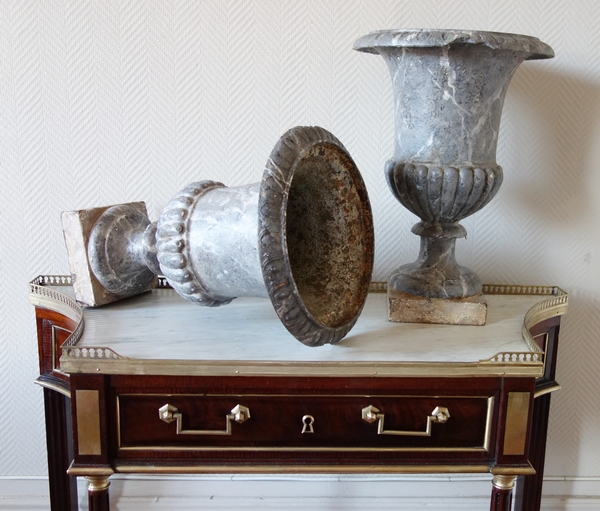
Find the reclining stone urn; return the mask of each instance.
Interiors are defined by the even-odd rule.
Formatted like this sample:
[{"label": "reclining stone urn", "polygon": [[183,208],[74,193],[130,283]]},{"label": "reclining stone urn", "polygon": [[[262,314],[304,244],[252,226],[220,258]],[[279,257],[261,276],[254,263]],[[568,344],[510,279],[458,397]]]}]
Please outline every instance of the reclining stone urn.
[{"label": "reclining stone urn", "polygon": [[506,92],[512,75],[524,60],[553,58],[553,50],[537,38],[513,34],[459,30],[418,30],[410,29],[373,32],[356,40],[354,50],[381,55],[389,66],[395,99],[395,150],[393,158],[386,163],[385,172],[390,189],[398,201],[422,220],[411,230],[422,238],[417,261],[399,267],[390,276],[388,286],[388,312],[391,321],[482,325],[486,322],[487,306],[479,277],[472,270],[457,264],[455,257],[455,239],[466,237],[466,230],[458,222],[483,208],[496,194],[503,179],[503,170],[496,162],[496,151],[502,109]]},{"label": "reclining stone urn", "polygon": [[156,222],[150,223],[143,202],[62,213],[62,220],[77,300],[85,305],[96,306],[140,293],[153,287],[157,274],[162,273],[178,294],[190,301],[205,306],[224,305],[241,296],[269,297],[278,316],[289,332],[305,345],[316,346],[340,341],[354,325],[363,307],[370,286],[374,249],[372,214],[366,189],[358,169],[342,144],[330,133],[319,127],[297,127],[283,135],[269,157],[261,182],[237,187],[225,187],[222,183],[207,181],[193,182],[173,197]]}]

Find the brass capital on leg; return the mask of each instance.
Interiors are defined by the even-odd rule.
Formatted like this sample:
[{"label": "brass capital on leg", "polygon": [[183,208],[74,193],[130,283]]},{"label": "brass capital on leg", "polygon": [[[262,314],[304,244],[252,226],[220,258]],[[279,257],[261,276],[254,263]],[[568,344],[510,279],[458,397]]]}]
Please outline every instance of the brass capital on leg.
[{"label": "brass capital on leg", "polygon": [[84,476],[87,482],[88,498],[88,507],[89,511],[110,511],[109,492],[108,488],[110,484],[109,480],[110,474],[104,473],[89,474]]},{"label": "brass capital on leg", "polygon": [[85,476],[87,483],[87,488],[89,492],[106,490],[110,486],[109,476],[104,476],[92,475],[90,476]]},{"label": "brass capital on leg", "polygon": [[498,489],[506,491],[509,490],[513,490],[517,476],[513,475],[494,475],[492,482],[493,486]]}]

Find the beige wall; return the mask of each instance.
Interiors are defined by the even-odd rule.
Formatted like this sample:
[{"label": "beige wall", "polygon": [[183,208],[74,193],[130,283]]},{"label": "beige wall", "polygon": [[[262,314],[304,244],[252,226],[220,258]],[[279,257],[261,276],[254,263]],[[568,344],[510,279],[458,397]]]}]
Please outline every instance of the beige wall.
[{"label": "beige wall", "polygon": [[214,179],[236,185],[259,180],[263,164],[278,137],[292,125],[322,125],[338,136],[353,155],[367,182],[375,216],[377,249],[375,278],[382,280],[395,265],[415,258],[419,240],[408,231],[416,219],[394,200],[385,185],[382,168],[392,151],[393,131],[391,85],[383,59],[351,51],[353,40],[371,30],[398,27],[470,28],[522,33],[537,36],[555,48],[555,60],[527,62],[516,73],[507,95],[497,158],[505,171],[505,181],[496,199],[481,212],[463,222],[470,235],[458,248],[460,261],[476,270],[487,283],[556,284],[571,292],[571,307],[563,327],[558,376],[563,388],[553,399],[546,474],[600,480],[600,379],[598,375],[600,341],[600,3],[593,1],[449,0],[140,1],[56,2],[0,2],[0,318],[0,476],[32,476],[45,474],[42,392],[34,383],[37,364],[33,311],[26,301],[26,282],[38,274],[69,272],[59,222],[59,211],[145,199],[153,220],[176,190],[196,179]]}]

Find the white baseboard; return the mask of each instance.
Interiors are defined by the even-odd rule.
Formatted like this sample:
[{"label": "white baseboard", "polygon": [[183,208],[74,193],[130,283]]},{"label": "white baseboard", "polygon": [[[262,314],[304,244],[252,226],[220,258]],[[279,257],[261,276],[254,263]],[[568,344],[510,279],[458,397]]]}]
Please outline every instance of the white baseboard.
[{"label": "white baseboard", "polygon": [[[313,511],[362,511],[371,509],[417,511],[440,509],[452,511],[485,511],[489,510],[490,477],[478,475],[432,476],[336,476],[332,475],[298,476],[122,476],[118,475],[111,478],[111,510],[116,511],[238,511],[296,511],[309,509]],[[600,509],[600,478],[577,478],[555,477],[545,479],[542,509],[546,511],[596,511]],[[46,477],[0,477],[0,511],[48,511],[48,485]],[[87,510],[84,481],[79,480],[80,511]]]}]

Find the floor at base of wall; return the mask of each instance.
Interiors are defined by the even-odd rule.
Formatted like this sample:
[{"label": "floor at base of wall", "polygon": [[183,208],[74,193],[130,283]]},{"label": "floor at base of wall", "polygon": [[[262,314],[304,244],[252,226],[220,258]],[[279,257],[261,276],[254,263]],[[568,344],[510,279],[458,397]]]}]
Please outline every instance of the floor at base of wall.
[{"label": "floor at base of wall", "polygon": [[[176,477],[152,476],[113,476],[110,487],[112,511],[197,511],[255,511],[307,510],[316,511],[364,511],[365,509],[419,511],[435,509],[470,511],[488,511],[489,505],[490,479],[485,476],[310,476],[180,476]],[[597,511],[600,507],[600,477],[574,478],[550,478],[545,482],[542,509],[546,511]],[[0,511],[48,511],[47,479],[43,478],[0,477]],[[84,481],[79,481],[80,511],[87,510]]]}]

